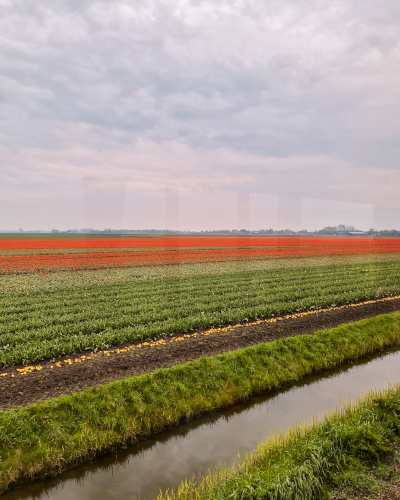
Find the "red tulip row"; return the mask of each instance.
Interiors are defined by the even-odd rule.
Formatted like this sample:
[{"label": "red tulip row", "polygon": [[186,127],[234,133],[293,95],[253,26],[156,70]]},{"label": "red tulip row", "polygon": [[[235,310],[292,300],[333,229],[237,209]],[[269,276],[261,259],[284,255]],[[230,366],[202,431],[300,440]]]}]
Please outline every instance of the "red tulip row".
[{"label": "red tulip row", "polygon": [[72,254],[16,256],[10,257],[0,257],[0,275],[39,272],[52,272],[60,270],[68,270],[73,271],[91,269],[101,269],[124,268],[148,266],[164,266],[168,265],[219,262],[228,262],[264,259],[322,257],[331,257],[357,255],[386,254],[400,255],[400,238],[396,244],[381,244],[370,247],[362,244],[349,246],[304,246],[260,248],[236,248],[197,250],[165,251],[133,252]]},{"label": "red tulip row", "polygon": [[125,237],[102,238],[83,237],[79,238],[0,238],[0,250],[11,249],[73,248],[96,248],[147,247],[151,248],[158,247],[162,248],[181,247],[222,247],[259,246],[297,246],[348,247],[359,246],[371,248],[381,245],[396,246],[400,245],[400,238],[389,238],[357,237],[316,237],[284,236],[158,236],[134,237],[124,236]]}]

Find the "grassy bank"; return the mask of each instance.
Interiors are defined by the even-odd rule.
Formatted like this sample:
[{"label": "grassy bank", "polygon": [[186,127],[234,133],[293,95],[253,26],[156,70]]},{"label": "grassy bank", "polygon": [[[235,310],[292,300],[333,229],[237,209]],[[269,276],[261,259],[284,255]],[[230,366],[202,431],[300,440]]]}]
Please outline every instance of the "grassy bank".
[{"label": "grassy bank", "polygon": [[330,330],[255,346],[215,357],[205,358],[179,366],[93,388],[87,391],[0,413],[0,487],[3,491],[12,483],[42,476],[48,473],[56,473],[70,464],[143,436],[155,433],[184,419],[231,404],[258,392],[274,389],[299,379],[310,373],[331,368],[392,344],[400,337],[400,313],[394,313],[346,325]]},{"label": "grassy bank", "polygon": [[216,474],[200,478],[196,483],[194,479],[183,482],[176,492],[161,494],[157,500],[220,500],[224,499],[243,500],[261,499],[266,500],[314,500],[332,498],[342,498],[343,493],[381,493],[384,485],[376,480],[378,466],[384,466],[383,461],[398,451],[400,431],[400,383],[384,391],[372,392],[352,404],[348,404],[332,413],[321,421],[308,425],[293,427],[285,434],[274,436],[259,446],[257,451],[233,468],[220,468]]}]

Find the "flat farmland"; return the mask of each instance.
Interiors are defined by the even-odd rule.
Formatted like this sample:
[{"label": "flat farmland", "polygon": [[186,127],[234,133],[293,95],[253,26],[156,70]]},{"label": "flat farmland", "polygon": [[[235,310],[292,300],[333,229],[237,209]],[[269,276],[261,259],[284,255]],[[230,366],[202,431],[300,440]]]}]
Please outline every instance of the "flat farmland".
[{"label": "flat farmland", "polygon": [[[287,348],[298,361],[314,342],[312,362],[304,373],[335,365],[396,342],[398,338],[398,316],[390,316],[400,309],[400,238],[336,237],[129,237],[2,237],[0,241],[0,424],[9,429],[38,412],[47,420],[42,408],[58,409],[58,401],[68,401],[72,409],[79,399],[80,413],[88,418],[100,391],[126,391],[125,387],[142,387],[146,399],[146,377],[178,377],[195,365],[201,373],[203,363],[211,380],[220,376],[213,372],[214,363],[232,385],[231,403],[244,395],[234,388],[234,376],[225,365],[233,359],[246,359],[246,370],[252,371],[251,352],[259,353],[257,373],[262,373],[265,352],[273,352],[279,367],[287,358]],[[32,471],[62,469],[59,461],[32,459],[28,476],[36,476]],[[10,447],[1,458],[21,472],[17,450],[24,446],[5,439]],[[82,437],[82,447],[68,457],[70,464],[96,452],[97,448]],[[98,441],[105,450],[129,438],[113,428],[113,440]],[[41,455],[40,445],[30,440],[27,449]],[[181,417],[164,417],[165,426],[176,424]],[[176,415],[184,415],[183,400],[176,402]],[[127,393],[118,404],[123,405],[135,397]],[[215,407],[205,405],[194,412],[210,411]],[[377,322],[362,323],[353,330],[350,325],[361,320]],[[3,481],[3,488],[15,481],[11,476]],[[104,412],[112,411],[112,404],[102,405]],[[114,421],[109,414],[98,423]],[[215,405],[223,404],[223,396],[217,396]],[[302,377],[302,368],[298,365],[296,377]],[[152,406],[161,395],[152,394]],[[136,405],[120,411],[135,412]],[[186,383],[183,378],[171,393]],[[381,321],[374,317],[391,313]],[[285,383],[286,367],[279,383]],[[331,332],[325,337],[320,330]],[[58,447],[54,456],[61,456]]]},{"label": "flat farmland", "polygon": [[[8,256],[0,258],[0,365],[5,368],[15,365],[34,363],[83,351],[94,352],[127,342],[137,343],[148,340],[166,339],[169,335],[272,317],[292,313],[348,304],[400,294],[400,240],[392,238],[315,238],[237,237],[103,238],[0,238],[0,251],[13,251],[64,250],[86,249],[87,253],[50,255]],[[93,253],[100,243],[105,248],[152,248],[151,252]],[[119,272],[118,279],[107,279],[108,273]],[[92,281],[86,282],[84,273],[91,275]]]}]

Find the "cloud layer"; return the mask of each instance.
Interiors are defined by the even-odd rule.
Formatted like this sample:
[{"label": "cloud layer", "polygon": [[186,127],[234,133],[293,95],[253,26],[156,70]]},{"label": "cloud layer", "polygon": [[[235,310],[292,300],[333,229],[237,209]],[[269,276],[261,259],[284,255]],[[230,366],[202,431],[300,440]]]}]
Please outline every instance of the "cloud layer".
[{"label": "cloud layer", "polygon": [[[103,216],[113,210],[113,194],[123,189],[125,194],[155,190],[153,184],[164,189],[256,193],[283,197],[324,199],[347,203],[373,204],[376,222],[385,227],[399,227],[400,203],[396,187],[400,185],[400,24],[400,4],[393,0],[357,2],[353,1],[223,1],[142,1],[60,0],[27,2],[0,0],[0,206],[1,210],[0,229],[35,223],[38,228],[48,224],[39,206],[47,196],[49,205],[64,199],[51,223],[61,228],[84,225],[84,209],[72,217],[78,185],[84,199],[92,191],[109,194]],[[210,226],[210,216],[204,216],[202,228]],[[164,198],[157,210],[163,212]]]}]

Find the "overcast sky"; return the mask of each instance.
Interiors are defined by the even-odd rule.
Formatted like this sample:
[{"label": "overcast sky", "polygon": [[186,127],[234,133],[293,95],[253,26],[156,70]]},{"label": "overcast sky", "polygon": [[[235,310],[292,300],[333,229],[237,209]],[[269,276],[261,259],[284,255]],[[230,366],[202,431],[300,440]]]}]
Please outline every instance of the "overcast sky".
[{"label": "overcast sky", "polygon": [[89,227],[194,229],[287,227],[311,229],[342,223],[367,228],[400,228],[400,3],[396,0],[319,0],[225,0],[126,1],[118,0],[0,0],[0,229],[63,229]]}]

